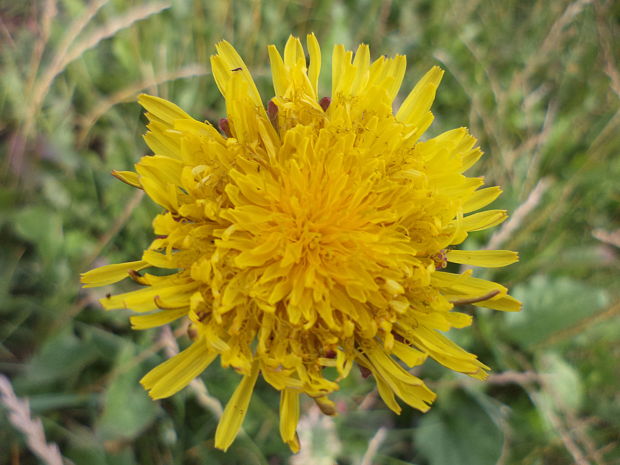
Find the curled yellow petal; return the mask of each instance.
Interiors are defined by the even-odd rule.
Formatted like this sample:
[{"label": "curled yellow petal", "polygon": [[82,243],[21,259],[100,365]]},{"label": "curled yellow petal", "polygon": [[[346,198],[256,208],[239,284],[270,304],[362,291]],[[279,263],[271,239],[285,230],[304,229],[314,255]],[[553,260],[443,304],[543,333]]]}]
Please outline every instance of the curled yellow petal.
[{"label": "curled yellow petal", "polygon": [[285,388],[281,391],[280,406],[280,433],[283,441],[287,443],[293,452],[296,453],[299,451],[299,440],[297,436],[296,430],[299,419],[299,391]]}]

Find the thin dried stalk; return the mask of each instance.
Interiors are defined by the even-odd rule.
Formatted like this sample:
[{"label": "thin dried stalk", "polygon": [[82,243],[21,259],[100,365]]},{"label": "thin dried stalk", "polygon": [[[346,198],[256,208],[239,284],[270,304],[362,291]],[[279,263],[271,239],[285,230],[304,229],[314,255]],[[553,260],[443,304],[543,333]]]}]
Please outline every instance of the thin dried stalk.
[{"label": "thin dried stalk", "polygon": [[175,71],[163,73],[157,77],[144,80],[122,89],[106,98],[101,100],[82,120],[80,124],[81,128],[78,138],[78,145],[82,144],[91,129],[100,117],[106,113],[114,106],[135,97],[137,93],[145,89],[178,79],[205,75],[210,72],[203,66],[196,64],[192,64]]},{"label": "thin dried stalk", "polygon": [[139,190],[134,193],[125,206],[123,211],[109,230],[99,238],[98,243],[94,251],[86,258],[82,264],[81,269],[84,269],[94,262],[108,243],[115,237],[124,226],[130,218],[133,211],[139,204],[144,196],[144,191]]},{"label": "thin dried stalk", "polygon": [[594,237],[600,241],[613,246],[620,248],[620,229],[610,232],[600,229],[596,229],[592,231],[593,238]]},{"label": "thin dried stalk", "polygon": [[620,301],[617,301],[605,310],[596,313],[579,321],[574,325],[551,334],[546,340],[535,345],[534,348],[539,350],[557,343],[563,340],[569,339],[583,333],[587,329],[595,324],[599,324],[606,321],[616,318],[620,315]]},{"label": "thin dried stalk", "polygon": [[53,64],[48,68],[35,87],[30,104],[30,111],[31,119],[26,126],[25,135],[28,136],[33,124],[32,119],[40,107],[54,79],[65,70],[70,63],[79,58],[88,50],[94,47],[104,40],[114,36],[118,32],[171,6],[169,2],[155,2],[130,9],[123,16],[117,17],[96,29],[86,37],[81,40],[70,50],[62,50],[63,46],[67,48],[74,38],[73,36],[78,34],[102,5],[102,0],[97,0],[87,11],[85,15],[77,21],[66,36]]},{"label": "thin dried stalk", "polygon": [[63,465],[63,460],[58,447],[55,443],[47,443],[43,427],[40,418],[31,418],[30,408],[28,402],[17,397],[8,378],[0,374],[0,400],[9,413],[8,418],[11,424],[18,430],[24,434],[28,448],[34,454],[46,465]]},{"label": "thin dried stalk", "polygon": [[503,224],[499,231],[494,234],[485,248],[491,250],[497,249],[505,243],[511,238],[515,231],[519,229],[524,222],[525,218],[538,206],[545,192],[551,184],[550,180],[546,178],[542,178],[537,184],[528,196],[525,202],[520,205],[514,212],[508,221]]},{"label": "thin dried stalk", "polygon": [[[212,413],[219,419],[223,413],[223,408],[219,400],[210,395],[203,381],[199,378],[195,378],[189,385],[190,390],[194,393],[198,402],[205,408]],[[169,326],[164,326],[161,331],[157,345],[164,348],[165,353],[169,358],[179,353],[179,349],[176,338],[180,336],[181,331],[173,333]],[[242,426],[239,431],[239,436],[244,438],[248,443],[251,450],[255,453],[257,458],[260,457],[260,463],[268,463],[263,458],[261,449],[257,445],[253,438],[249,436]],[[187,332],[186,326],[182,332],[185,333]]]},{"label": "thin dried stalk", "polygon": [[361,461],[360,465],[372,465],[374,457],[375,457],[381,444],[382,444],[385,439],[387,435],[387,428],[383,426],[384,427],[379,428],[368,444],[368,447]]},{"label": "thin dried stalk", "polygon": [[72,62],[80,57],[88,50],[94,47],[104,40],[114,36],[120,31],[131,26],[135,23],[141,21],[166,9],[170,8],[171,3],[167,1],[163,1],[144,4],[129,10],[122,16],[117,17],[93,31],[90,35],[82,39],[75,48],[70,51],[62,62],[62,69]]},{"label": "thin dried stalk", "polygon": [[564,40],[566,37],[565,31],[571,30],[568,27],[585,9],[589,5],[593,3],[593,0],[576,0],[563,10],[562,14],[558,17],[549,30],[549,32],[535,54],[527,61],[523,70],[515,76],[511,85],[520,87],[533,73],[540,64],[545,63],[553,49],[561,49],[564,44]]},{"label": "thin dried stalk", "polygon": [[[300,418],[297,429],[299,435],[300,447],[300,452],[290,458],[289,465],[336,465],[338,457],[342,450],[342,445],[337,432],[334,419],[331,417],[323,414],[317,405],[313,403]],[[318,435],[322,439],[318,441],[315,439]]]},{"label": "thin dried stalk", "polygon": [[42,56],[50,36],[52,22],[57,14],[57,6],[55,0],[46,0],[44,6],[41,23],[40,34],[35,44],[33,52],[31,56],[29,75],[26,88],[30,89],[34,81],[41,63]]},{"label": "thin dried stalk", "polygon": [[75,19],[64,34],[59,44],[52,60],[41,80],[38,85],[45,87],[45,93],[53,80],[64,68],[63,64],[66,60],[66,56],[70,48],[78,36],[91,21],[98,11],[106,4],[108,0],[95,0],[89,5],[81,16]]}]

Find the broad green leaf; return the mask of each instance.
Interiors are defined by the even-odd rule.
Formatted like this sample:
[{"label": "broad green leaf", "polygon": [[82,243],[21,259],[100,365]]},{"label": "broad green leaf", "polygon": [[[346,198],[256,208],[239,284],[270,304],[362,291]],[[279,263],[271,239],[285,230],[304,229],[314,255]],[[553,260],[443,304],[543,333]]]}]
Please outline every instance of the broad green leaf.
[{"label": "broad green leaf", "polygon": [[103,412],[97,423],[97,430],[103,441],[114,440],[130,440],[140,434],[154,419],[158,408],[157,404],[150,399],[139,383],[139,379],[143,374],[143,368],[138,364],[128,369],[136,354],[133,345],[127,343],[119,352],[116,364],[119,375],[112,379],[105,392],[103,403]]},{"label": "broad green leaf", "polygon": [[61,380],[65,380],[77,376],[83,368],[92,362],[97,358],[97,350],[91,342],[81,339],[75,335],[72,328],[68,327],[48,340],[27,365],[26,372],[23,382],[29,386],[35,387],[41,384]]},{"label": "broad green leaf", "polygon": [[49,263],[56,257],[57,257],[63,246],[63,231],[61,218],[59,214],[42,205],[36,205],[27,207],[15,213],[13,220],[13,226],[16,233],[24,240],[33,243],[45,261]]},{"label": "broad green leaf", "polygon": [[48,393],[28,397],[32,411],[38,413],[50,410],[72,408],[84,406],[95,403],[98,394],[82,393],[78,394],[74,393]]},{"label": "broad green leaf", "polygon": [[579,373],[559,355],[555,353],[545,353],[540,358],[538,365],[538,372],[545,377],[545,384],[548,388],[548,393],[559,407],[575,410],[579,409],[582,403],[584,391],[583,385]]},{"label": "broad green leaf", "polygon": [[447,402],[437,405],[428,413],[423,416],[414,433],[415,446],[428,460],[431,465],[495,465],[501,454],[503,442],[503,434],[491,417],[474,398],[456,393],[454,398]]},{"label": "broad green leaf", "polygon": [[507,333],[512,339],[525,347],[529,347],[545,341],[553,334],[574,326],[584,319],[593,315],[608,304],[608,295],[605,290],[592,287],[584,283],[565,277],[555,278],[543,275],[538,275],[531,279],[528,283],[515,287],[513,295],[524,303],[522,312],[508,314],[504,315],[507,328]]}]

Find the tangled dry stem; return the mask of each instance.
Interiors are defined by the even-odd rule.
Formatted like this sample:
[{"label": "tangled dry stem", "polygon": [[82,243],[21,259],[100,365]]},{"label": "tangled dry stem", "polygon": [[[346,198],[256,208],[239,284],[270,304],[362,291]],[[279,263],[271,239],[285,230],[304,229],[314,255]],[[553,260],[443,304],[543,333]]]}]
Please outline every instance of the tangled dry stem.
[{"label": "tangled dry stem", "polygon": [[8,411],[8,418],[11,424],[18,430],[24,434],[28,448],[35,455],[46,465],[63,465],[64,463],[58,447],[55,443],[47,443],[42,423],[39,418],[31,418],[30,408],[27,400],[22,400],[17,397],[10,381],[6,376],[0,374],[0,401]]}]

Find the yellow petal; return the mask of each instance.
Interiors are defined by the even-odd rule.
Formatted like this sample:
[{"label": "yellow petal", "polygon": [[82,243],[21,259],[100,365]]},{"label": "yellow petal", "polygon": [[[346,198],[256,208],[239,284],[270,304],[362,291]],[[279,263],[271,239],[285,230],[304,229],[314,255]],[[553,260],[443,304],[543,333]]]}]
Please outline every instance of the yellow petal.
[{"label": "yellow petal", "polygon": [[516,312],[520,311],[522,307],[522,303],[513,297],[509,295],[502,295],[504,296],[494,298],[487,300],[478,302],[473,304],[473,305],[486,308],[502,311]]},{"label": "yellow petal", "polygon": [[190,298],[192,294],[198,286],[197,282],[191,282],[163,285],[155,287],[151,286],[139,290],[103,298],[99,301],[106,310],[119,309],[130,309],[139,312],[145,312],[157,309],[156,297],[166,302],[171,306],[178,307],[189,305]]},{"label": "yellow petal", "polygon": [[189,115],[176,105],[162,98],[145,94],[140,94],[138,97],[138,102],[150,113],[169,125],[172,126],[175,120],[180,119],[192,119]]},{"label": "yellow petal", "polygon": [[256,106],[263,108],[262,113],[265,113],[259,92],[244,61],[236,51],[232,45],[226,41],[222,41],[215,45],[219,55],[211,56],[212,70],[213,74],[219,89],[223,96],[228,99],[233,96],[228,95],[228,82],[234,74],[240,73],[244,80],[247,84],[248,94]]},{"label": "yellow petal", "polygon": [[379,395],[387,406],[398,415],[400,414],[402,410],[395,398],[394,392],[383,378],[379,373],[375,372],[375,379]]},{"label": "yellow petal", "polygon": [[161,185],[172,184],[181,185],[181,175],[184,164],[180,161],[176,159],[158,155],[144,157],[135,165],[137,173],[142,177],[156,178]]},{"label": "yellow petal", "polygon": [[446,255],[448,261],[454,263],[493,268],[506,266],[516,262],[519,260],[518,253],[516,252],[505,250],[479,250],[475,251],[453,250],[449,250]]},{"label": "yellow petal", "polygon": [[422,126],[425,119],[435,98],[435,94],[444,73],[445,72],[438,67],[434,65],[416,85],[404,101],[396,114],[396,119],[405,123],[411,124],[416,127]]},{"label": "yellow petal", "polygon": [[139,271],[151,265],[144,261],[134,261],[123,263],[106,265],[89,271],[81,275],[81,282],[85,288],[89,288],[103,286],[117,282],[129,276],[129,271]]},{"label": "yellow petal", "polygon": [[284,62],[288,67],[303,66],[305,65],[305,58],[303,48],[301,44],[300,40],[292,35],[290,35],[285,45],[284,54]]},{"label": "yellow petal", "polygon": [[176,186],[173,184],[163,184],[158,178],[145,177],[141,177],[140,181],[145,192],[154,202],[171,212],[176,212],[178,205],[176,193]]},{"label": "yellow petal", "polygon": [[386,89],[391,103],[394,100],[401,86],[406,70],[406,57],[403,55],[398,55],[392,59],[387,60],[386,65],[388,70],[387,73],[391,80],[387,81],[389,84]]},{"label": "yellow petal", "polygon": [[336,416],[337,412],[336,404],[330,399],[326,396],[318,396],[313,399],[323,414],[330,416]]},{"label": "yellow petal", "polygon": [[205,370],[208,366],[216,358],[217,353],[210,351],[204,341],[200,340],[195,342],[188,348],[153,369],[139,381],[148,392],[151,398],[158,399],[169,397],[185,387],[197,376]]},{"label": "yellow petal", "polygon": [[482,150],[479,147],[468,152],[467,154],[463,155],[462,162],[462,172],[466,171],[476,163],[480,159],[483,154]]},{"label": "yellow petal", "polygon": [[470,270],[460,274],[439,271],[435,271],[431,276],[431,284],[437,288],[450,290],[454,292],[460,292],[465,294],[480,295],[487,293],[494,290],[499,290],[505,294],[508,290],[503,286],[494,282],[472,277],[472,271]]},{"label": "yellow petal", "polygon": [[461,226],[465,231],[479,231],[493,227],[503,222],[508,216],[506,210],[490,210],[473,214],[463,218]]},{"label": "yellow petal", "polygon": [[489,299],[474,303],[472,305],[503,311],[519,311],[521,308],[521,303],[516,299],[508,295],[505,287],[497,283],[477,278],[471,277],[471,269],[466,272],[461,274],[456,274],[437,271],[432,274],[431,279],[432,285],[440,289],[443,295],[450,300],[470,299],[471,298],[481,297],[493,291],[498,291],[500,293]]},{"label": "yellow petal", "polygon": [[285,93],[289,85],[289,80],[282,57],[277,49],[274,45],[268,45],[268,51],[272,73],[272,78],[275,94],[277,96],[283,96]]},{"label": "yellow petal", "polygon": [[121,171],[113,170],[111,173],[114,177],[131,186],[142,189],[142,187],[139,181],[139,177],[137,173],[130,171]]},{"label": "yellow petal", "polygon": [[153,152],[155,155],[161,155],[172,158],[180,158],[180,152],[179,147],[176,141],[151,125],[151,131],[146,133],[143,137],[144,141]]},{"label": "yellow petal", "polygon": [[293,453],[297,453],[299,450],[299,442],[296,431],[300,413],[299,406],[299,391],[291,389],[285,389],[281,391],[280,406],[280,433],[283,440],[285,442],[289,445]]},{"label": "yellow petal", "polygon": [[130,320],[133,330],[141,330],[153,328],[167,324],[187,314],[189,310],[188,308],[180,308],[182,309],[165,310],[150,314],[144,315],[135,315],[130,317]]},{"label": "yellow petal", "polygon": [[420,325],[415,331],[413,336],[417,344],[420,344],[424,349],[428,351],[431,357],[448,368],[478,378],[482,378],[486,377],[486,372],[489,368],[477,359],[475,355],[467,352],[442,334],[436,331]]},{"label": "yellow petal", "polygon": [[250,400],[259,372],[259,366],[258,361],[254,361],[249,375],[245,375],[235,390],[224,411],[217,428],[215,436],[215,447],[222,450],[226,451],[232,443],[237,435],[247,411]]},{"label": "yellow petal", "polygon": [[471,325],[473,319],[470,315],[458,312],[449,312],[444,315],[447,321],[453,326],[451,327],[459,328],[463,328]]},{"label": "yellow petal", "polygon": [[350,59],[346,60],[347,55],[345,49],[343,45],[335,45],[332,55],[332,99],[337,98],[337,91],[339,88],[339,84],[342,78],[343,71],[344,71],[348,61],[350,64]]},{"label": "yellow petal", "polygon": [[398,341],[394,341],[392,353],[405,363],[410,368],[417,366],[421,364],[426,360],[427,356],[426,354],[415,348],[405,344]]},{"label": "yellow petal", "polygon": [[496,186],[475,191],[463,205],[463,213],[467,213],[478,210],[486,206],[494,201],[502,192],[501,187]]},{"label": "yellow petal", "polygon": [[321,65],[321,53],[319,44],[314,34],[312,33],[307,35],[307,46],[310,57],[310,62],[308,72],[308,77],[310,81],[315,93],[315,97],[318,98],[318,82],[320,73]]}]

